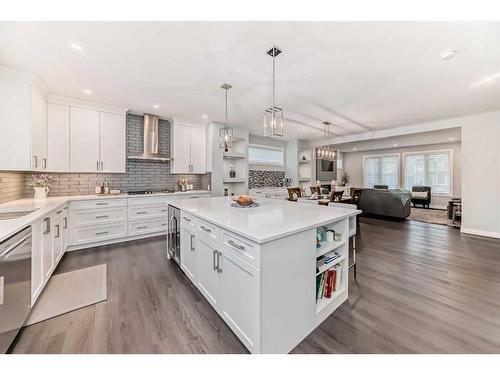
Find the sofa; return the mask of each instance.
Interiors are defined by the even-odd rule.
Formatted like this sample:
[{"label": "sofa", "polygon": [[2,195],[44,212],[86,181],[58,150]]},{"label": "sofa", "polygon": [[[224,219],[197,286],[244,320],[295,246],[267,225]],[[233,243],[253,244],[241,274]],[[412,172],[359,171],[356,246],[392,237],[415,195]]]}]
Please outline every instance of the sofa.
[{"label": "sofa", "polygon": [[392,194],[390,190],[372,189],[363,189],[360,196],[359,203],[359,209],[363,211],[363,214],[368,214],[384,216],[400,219],[404,219],[410,215],[411,209],[410,198],[404,205],[398,197]]}]

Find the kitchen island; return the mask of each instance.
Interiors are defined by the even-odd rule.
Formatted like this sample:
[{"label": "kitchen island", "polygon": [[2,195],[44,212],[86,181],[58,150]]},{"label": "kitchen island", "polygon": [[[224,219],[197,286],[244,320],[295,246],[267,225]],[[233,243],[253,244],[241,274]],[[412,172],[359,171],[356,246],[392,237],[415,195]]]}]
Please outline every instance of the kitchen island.
[{"label": "kitchen island", "polygon": [[[259,207],[251,208],[231,207],[232,199],[227,197],[191,199],[182,199],[170,204],[180,209],[180,258],[181,268],[251,353],[288,353],[348,298],[348,245],[349,227],[360,210],[312,205],[303,205],[292,202],[267,199],[259,199]],[[322,274],[333,269],[340,275],[329,298],[321,296],[317,298],[317,279],[321,279]],[[322,241],[317,248],[317,228],[325,227],[341,236],[337,241]],[[338,258],[317,271],[317,261],[334,252],[338,254]]]}]

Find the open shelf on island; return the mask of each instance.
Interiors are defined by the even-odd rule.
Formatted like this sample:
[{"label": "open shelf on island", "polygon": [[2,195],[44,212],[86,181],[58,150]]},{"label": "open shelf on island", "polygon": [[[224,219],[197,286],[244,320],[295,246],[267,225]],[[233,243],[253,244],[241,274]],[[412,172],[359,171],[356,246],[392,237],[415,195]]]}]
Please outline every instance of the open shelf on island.
[{"label": "open shelf on island", "polygon": [[223,183],[244,183],[246,182],[246,178],[227,178],[223,180]]},{"label": "open shelf on island", "polygon": [[316,302],[316,314],[320,313],[321,311],[332,303],[335,302],[336,298],[337,297],[345,291],[345,286],[344,286],[332,293],[332,296],[329,298],[322,298]]},{"label": "open shelf on island", "polygon": [[341,241],[336,241],[330,242],[324,241],[319,243],[322,245],[321,247],[316,249],[316,257],[319,257],[331,251],[333,251],[345,244],[345,240]]},{"label": "open shelf on island", "polygon": [[323,273],[329,270],[341,262],[346,259],[346,255],[344,254],[342,254],[342,255],[331,262],[328,266],[329,267],[321,271],[316,273],[316,276],[318,276]]}]

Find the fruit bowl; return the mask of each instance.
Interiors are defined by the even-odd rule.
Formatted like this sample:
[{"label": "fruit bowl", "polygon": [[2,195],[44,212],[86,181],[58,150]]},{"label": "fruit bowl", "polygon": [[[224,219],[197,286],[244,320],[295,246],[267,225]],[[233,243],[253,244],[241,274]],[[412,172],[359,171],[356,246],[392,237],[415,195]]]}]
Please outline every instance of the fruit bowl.
[{"label": "fruit bowl", "polygon": [[238,204],[242,206],[248,206],[254,203],[255,203],[255,201],[251,196],[247,195],[242,195],[237,198],[232,200]]}]

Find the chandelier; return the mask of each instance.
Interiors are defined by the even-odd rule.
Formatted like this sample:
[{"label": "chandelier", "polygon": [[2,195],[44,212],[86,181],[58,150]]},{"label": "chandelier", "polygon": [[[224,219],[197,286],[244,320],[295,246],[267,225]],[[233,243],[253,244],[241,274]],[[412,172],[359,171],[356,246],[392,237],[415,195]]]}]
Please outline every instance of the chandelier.
[{"label": "chandelier", "polygon": [[228,149],[232,147],[233,137],[233,128],[228,126],[228,109],[227,111],[228,103],[228,91],[232,86],[226,83],[225,83],[220,87],[225,90],[225,122],[224,127],[220,129],[219,134],[219,142],[220,148],[224,148],[224,152],[228,152]]},{"label": "chandelier", "polygon": [[321,146],[316,148],[316,159],[326,160],[328,161],[332,161],[336,160],[336,152],[331,145],[328,144],[328,140],[330,136],[330,129],[331,123],[325,120],[322,124],[324,125],[324,145]]},{"label": "chandelier", "polygon": [[266,53],[272,57],[273,76],[272,74],[272,106],[264,110],[264,135],[267,137],[279,137],[283,136],[283,129],[284,125],[283,116],[283,110],[275,105],[275,59],[282,51],[278,47],[274,46]]}]

